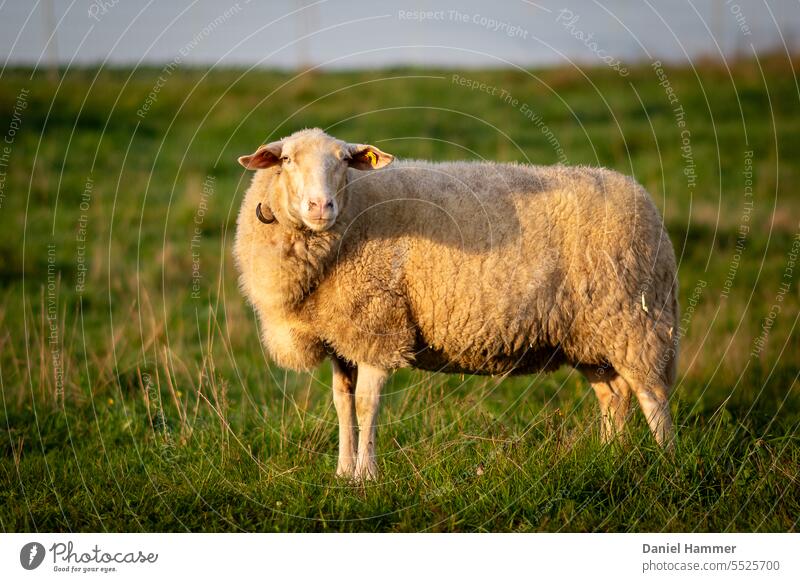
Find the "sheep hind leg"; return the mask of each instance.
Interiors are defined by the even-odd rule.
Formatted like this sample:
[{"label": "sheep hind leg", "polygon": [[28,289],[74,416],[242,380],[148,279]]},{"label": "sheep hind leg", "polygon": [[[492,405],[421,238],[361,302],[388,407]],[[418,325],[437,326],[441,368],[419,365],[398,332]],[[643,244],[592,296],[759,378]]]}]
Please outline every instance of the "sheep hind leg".
[{"label": "sheep hind leg", "polygon": [[612,368],[590,367],[579,367],[580,370],[591,384],[599,403],[601,412],[601,439],[603,443],[610,443],[621,439],[624,434],[624,428],[630,414],[630,408],[632,397],[631,389],[627,381]]},{"label": "sheep hind leg", "polygon": [[378,471],[375,456],[376,423],[381,389],[388,375],[388,371],[360,363],[355,395],[355,404],[359,427],[359,434],[355,478],[359,480],[369,480],[378,478]]},{"label": "sheep hind leg", "polygon": [[339,429],[339,447],[337,468],[336,473],[337,477],[351,477],[355,474],[356,462],[356,442],[355,391],[357,376],[357,368],[334,356],[332,359],[333,377],[332,385],[334,406],[337,412]]}]

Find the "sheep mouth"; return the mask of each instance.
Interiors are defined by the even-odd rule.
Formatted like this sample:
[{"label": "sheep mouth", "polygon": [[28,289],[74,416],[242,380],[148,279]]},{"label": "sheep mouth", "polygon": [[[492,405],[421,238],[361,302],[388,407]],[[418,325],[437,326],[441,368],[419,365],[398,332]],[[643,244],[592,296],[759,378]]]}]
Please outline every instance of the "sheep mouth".
[{"label": "sheep mouth", "polygon": [[329,218],[320,218],[316,219],[312,218],[304,218],[303,221],[306,226],[311,230],[315,232],[323,232],[329,229],[336,222],[336,217],[331,217]]}]

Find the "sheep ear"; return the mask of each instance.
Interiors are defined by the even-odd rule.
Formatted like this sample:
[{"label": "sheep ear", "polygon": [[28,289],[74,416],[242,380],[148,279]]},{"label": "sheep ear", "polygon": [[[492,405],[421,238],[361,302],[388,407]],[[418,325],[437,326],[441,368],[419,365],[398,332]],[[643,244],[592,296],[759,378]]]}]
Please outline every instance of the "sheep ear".
[{"label": "sheep ear", "polygon": [[247,169],[251,170],[264,169],[280,163],[283,141],[278,141],[261,146],[252,154],[239,157],[238,162]]},{"label": "sheep ear", "polygon": [[350,167],[360,170],[370,170],[382,168],[390,164],[394,159],[393,155],[386,153],[371,145],[363,144],[348,144],[348,148],[350,157],[348,161]]}]

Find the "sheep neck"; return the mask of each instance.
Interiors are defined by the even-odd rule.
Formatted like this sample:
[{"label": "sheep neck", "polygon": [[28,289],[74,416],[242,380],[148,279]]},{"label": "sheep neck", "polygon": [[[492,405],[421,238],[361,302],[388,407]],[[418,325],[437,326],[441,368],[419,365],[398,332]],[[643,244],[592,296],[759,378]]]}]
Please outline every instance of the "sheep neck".
[{"label": "sheep neck", "polygon": [[276,238],[279,242],[276,254],[271,264],[272,275],[270,279],[276,283],[275,307],[297,309],[317,287],[332,263],[337,244],[341,237],[341,233],[336,227],[321,233],[317,233],[276,222],[270,227],[278,230]]},{"label": "sheep neck", "polygon": [[[265,306],[270,313],[296,312],[302,309],[306,301],[318,286],[334,263],[343,234],[347,228],[351,207],[345,195],[341,204],[339,218],[331,228],[323,232],[314,232],[288,218],[287,205],[289,196],[275,182],[276,174],[263,174],[261,188],[251,189],[250,198],[244,203],[251,207],[247,215],[249,231],[258,233],[257,238],[265,252],[261,252],[261,258],[265,259],[260,268],[263,281],[269,281],[269,292],[265,294]],[[255,208],[259,202],[274,215],[276,221],[265,225],[256,215]],[[349,188],[349,179],[344,188]]]}]

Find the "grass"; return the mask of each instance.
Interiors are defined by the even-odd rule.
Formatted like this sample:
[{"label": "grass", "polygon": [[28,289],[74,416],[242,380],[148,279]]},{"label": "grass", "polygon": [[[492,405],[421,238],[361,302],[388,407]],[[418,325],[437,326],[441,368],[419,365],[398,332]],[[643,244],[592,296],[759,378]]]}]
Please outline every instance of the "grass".
[{"label": "grass", "polygon": [[[0,529],[13,531],[797,531],[800,512],[800,342],[796,327],[800,303],[797,258],[800,201],[790,187],[800,180],[800,127],[798,83],[786,58],[767,59],[664,70],[685,116],[683,128],[654,69],[643,65],[623,79],[610,70],[484,71],[458,73],[489,88],[470,90],[445,71],[404,70],[293,75],[266,71],[72,70],[58,84],[24,70],[5,70],[0,87],[0,128],[13,142],[0,152],[0,470]],[[679,259],[683,338],[679,383],[672,403],[680,438],[674,460],[659,454],[637,411],[627,446],[601,447],[597,406],[588,384],[573,371],[508,379],[435,375],[403,370],[386,387],[379,431],[381,481],[357,487],[333,479],[337,438],[327,365],[308,376],[273,367],[260,346],[255,318],[239,294],[230,254],[235,216],[247,180],[234,158],[257,145],[305,126],[320,126],[347,140],[373,143],[401,157],[448,159],[475,158],[610,166],[638,178],[661,207]]]}]

